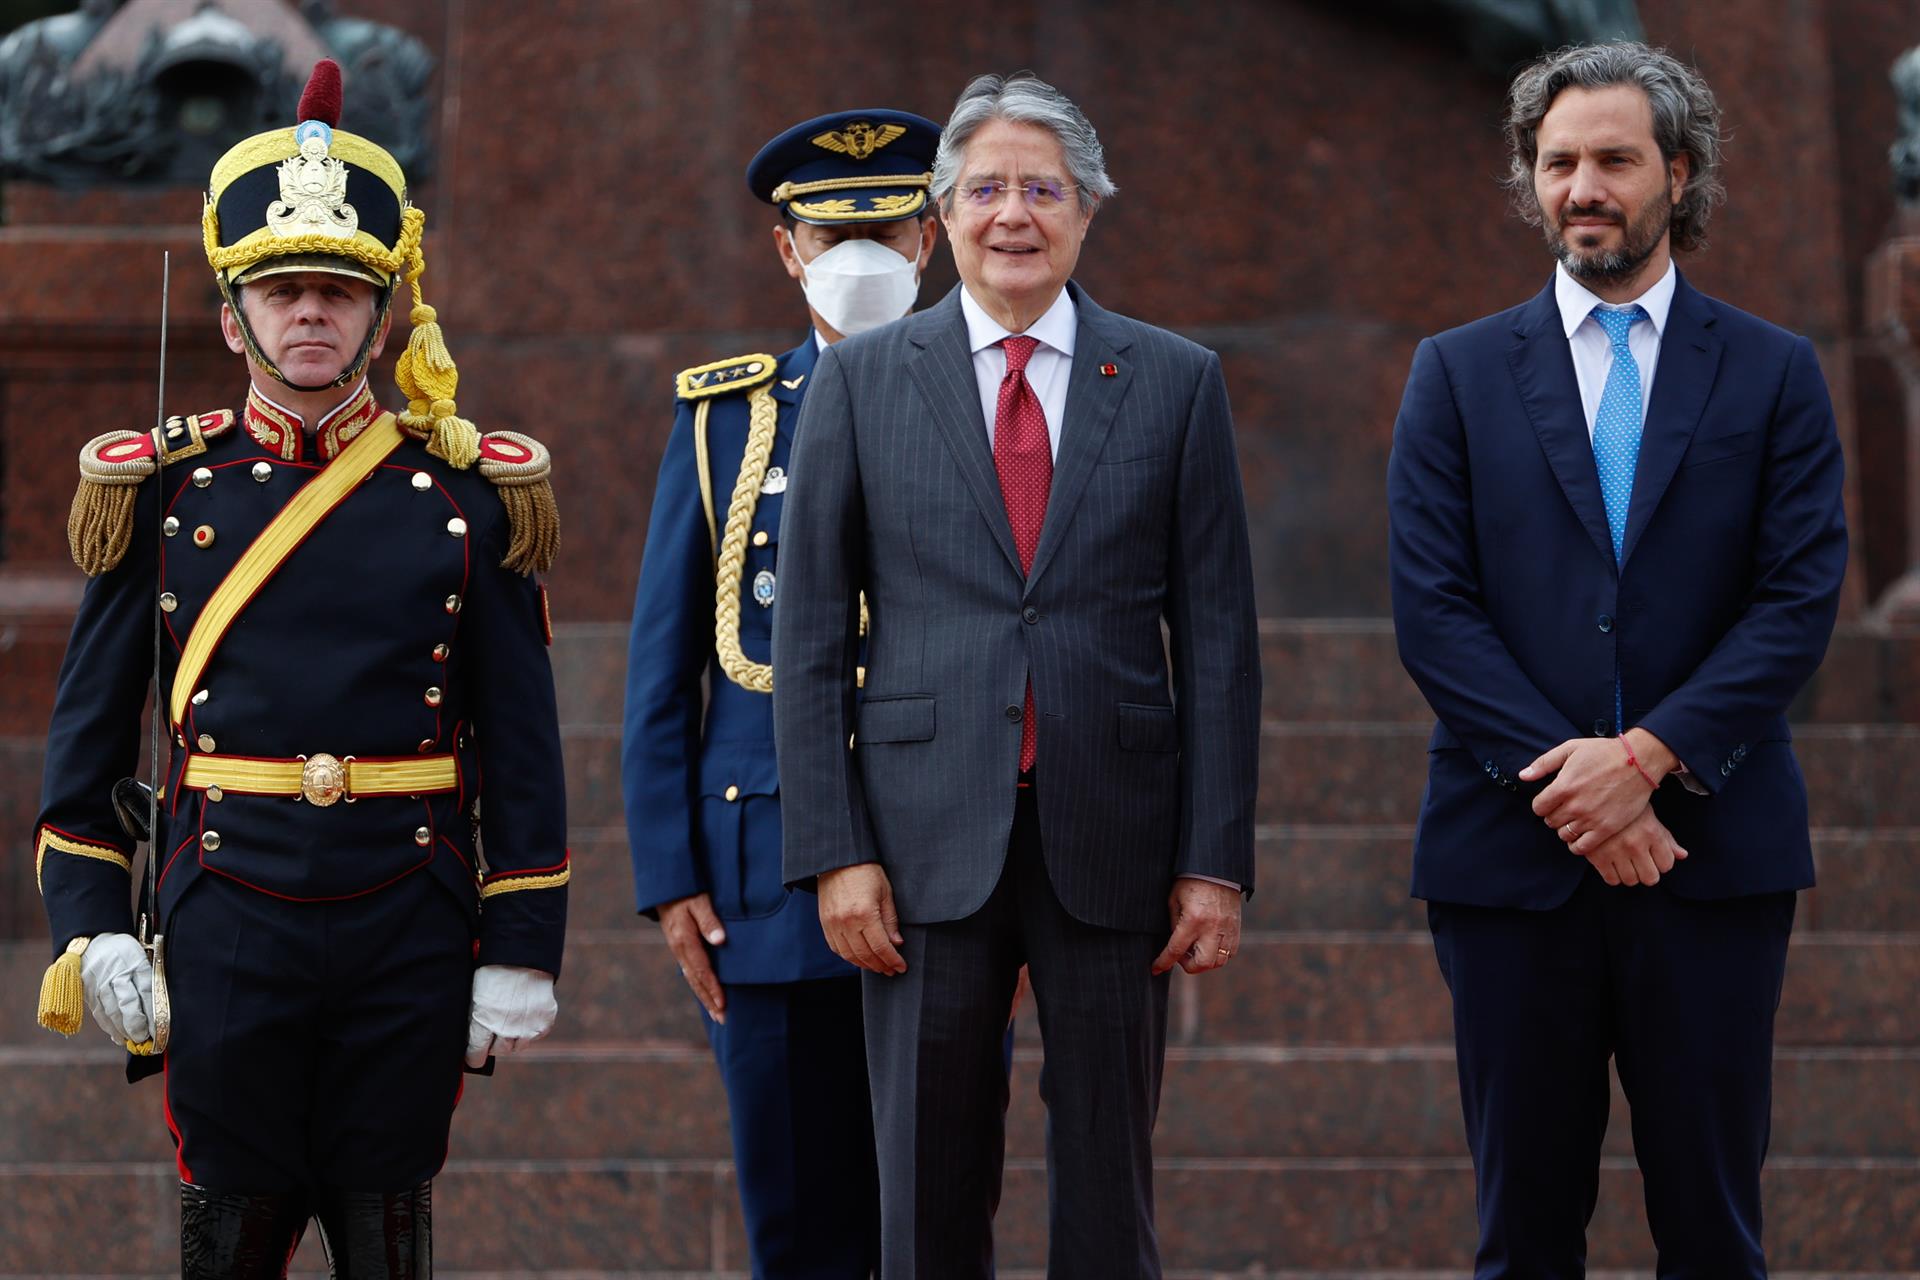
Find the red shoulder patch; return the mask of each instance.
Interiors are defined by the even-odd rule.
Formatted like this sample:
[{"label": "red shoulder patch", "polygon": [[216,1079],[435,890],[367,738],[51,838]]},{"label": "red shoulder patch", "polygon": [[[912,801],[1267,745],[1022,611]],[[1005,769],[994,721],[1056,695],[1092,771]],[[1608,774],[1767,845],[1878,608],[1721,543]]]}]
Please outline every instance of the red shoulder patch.
[{"label": "red shoulder patch", "polygon": [[481,436],[480,447],[480,456],[491,461],[513,465],[529,463],[534,457],[534,451],[526,446],[508,439],[502,439],[496,432]]},{"label": "red shoulder patch", "polygon": [[99,461],[105,463],[124,463],[155,456],[156,448],[151,433],[142,433],[126,439],[99,447],[96,456]]}]

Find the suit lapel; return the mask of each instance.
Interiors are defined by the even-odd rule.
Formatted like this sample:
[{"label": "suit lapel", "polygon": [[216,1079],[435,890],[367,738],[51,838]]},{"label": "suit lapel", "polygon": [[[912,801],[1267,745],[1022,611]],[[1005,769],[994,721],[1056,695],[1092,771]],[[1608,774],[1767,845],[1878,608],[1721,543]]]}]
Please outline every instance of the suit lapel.
[{"label": "suit lapel", "polygon": [[957,286],[938,305],[909,319],[908,339],[914,350],[907,363],[910,375],[999,547],[1017,573],[1021,567],[988,442],[964,319]]},{"label": "suit lapel", "polygon": [[1716,376],[1722,345],[1711,329],[1714,319],[1706,300],[1679,277],[1654,372],[1654,384],[1638,457],[1623,546],[1623,560],[1631,557],[1639,537],[1664,494],[1696,430]]},{"label": "suit lapel", "polygon": [[[1068,283],[1077,308],[1076,347],[1072,360],[1053,478],[1041,534],[1028,580],[1030,586],[1039,579],[1062,541],[1132,379],[1132,368],[1117,357],[1130,343],[1123,329],[1077,285]],[[1107,366],[1116,369],[1111,377],[1100,371]]]},{"label": "suit lapel", "polygon": [[1613,548],[1592,447],[1569,349],[1551,284],[1522,311],[1507,355],[1516,386],[1547,460],[1574,512],[1608,562],[1613,563]]}]

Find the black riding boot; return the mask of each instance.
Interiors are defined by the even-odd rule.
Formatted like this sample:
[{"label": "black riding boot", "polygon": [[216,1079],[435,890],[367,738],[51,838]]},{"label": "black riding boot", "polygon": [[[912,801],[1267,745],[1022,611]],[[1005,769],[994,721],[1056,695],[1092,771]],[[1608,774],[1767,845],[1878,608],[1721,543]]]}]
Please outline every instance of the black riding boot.
[{"label": "black riding boot", "polygon": [[317,1194],[317,1217],[333,1280],[427,1280],[432,1275],[430,1182],[424,1182],[404,1192],[369,1192],[326,1190]]},{"label": "black riding boot", "polygon": [[183,1280],[284,1280],[309,1216],[305,1199],[297,1194],[247,1194],[216,1191],[183,1182],[181,1186],[181,1248]]}]

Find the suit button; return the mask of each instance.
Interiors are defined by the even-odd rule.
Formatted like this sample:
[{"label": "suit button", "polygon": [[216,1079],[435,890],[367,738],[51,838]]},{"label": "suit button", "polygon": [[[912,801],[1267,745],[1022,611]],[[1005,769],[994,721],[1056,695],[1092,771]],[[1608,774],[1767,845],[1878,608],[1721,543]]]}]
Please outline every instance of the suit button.
[{"label": "suit button", "polygon": [[1733,754],[1733,758],[1736,762],[1744,760],[1747,753],[1746,745],[1742,744],[1735,747]]},{"label": "suit button", "polygon": [[765,529],[755,533],[752,540],[755,547],[765,547],[768,543],[769,537]]},{"label": "suit button", "polygon": [[1612,630],[1613,624],[1613,619],[1611,615],[1603,614],[1598,617],[1597,622],[1598,629],[1603,633],[1608,633]]},{"label": "suit button", "polygon": [[1730,776],[1733,767],[1730,761],[1721,765],[1720,772],[1723,777]]},{"label": "suit button", "polygon": [[1029,624],[1034,624],[1038,622],[1039,616],[1037,609],[1031,606],[1026,606],[1022,612],[1022,617],[1025,622]]},{"label": "suit button", "polygon": [[1009,721],[1017,722],[1023,719],[1023,711],[1021,706],[1014,704],[1009,704],[1005,709],[1004,714]]},{"label": "suit button", "polygon": [[1593,722],[1592,729],[1595,736],[1611,736],[1612,729],[1611,722],[1603,718],[1596,718]]},{"label": "suit button", "polygon": [[207,830],[201,834],[201,844],[203,849],[208,852],[218,851],[222,843],[221,834],[216,830]]}]

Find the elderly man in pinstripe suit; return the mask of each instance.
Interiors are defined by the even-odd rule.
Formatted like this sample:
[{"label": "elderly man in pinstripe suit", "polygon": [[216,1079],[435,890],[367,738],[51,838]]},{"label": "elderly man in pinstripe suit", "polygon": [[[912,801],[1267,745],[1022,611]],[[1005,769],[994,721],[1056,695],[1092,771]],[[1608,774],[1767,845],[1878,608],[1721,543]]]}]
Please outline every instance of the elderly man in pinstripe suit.
[{"label": "elderly man in pinstripe suit", "polygon": [[[1219,969],[1237,949],[1241,896],[1251,890],[1260,679],[1247,531],[1225,388],[1217,356],[1175,336],[1106,311],[1069,280],[1094,211],[1113,191],[1094,129],[1064,94],[1027,75],[977,78],[961,95],[936,155],[933,184],[963,284],[936,307],[824,351],[797,429],[783,527],[783,604],[775,620],[775,714],[789,882],[816,885],[828,944],[861,968],[882,1192],[883,1275],[889,1279],[991,1275],[1007,1093],[999,1040],[1020,964],[1028,963],[1046,1055],[1052,1277],[1158,1277],[1161,1265],[1152,1214],[1151,1136],[1161,1080],[1169,971]],[[872,611],[864,702],[851,698],[861,590]]]}]

